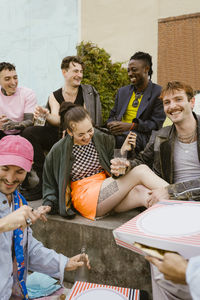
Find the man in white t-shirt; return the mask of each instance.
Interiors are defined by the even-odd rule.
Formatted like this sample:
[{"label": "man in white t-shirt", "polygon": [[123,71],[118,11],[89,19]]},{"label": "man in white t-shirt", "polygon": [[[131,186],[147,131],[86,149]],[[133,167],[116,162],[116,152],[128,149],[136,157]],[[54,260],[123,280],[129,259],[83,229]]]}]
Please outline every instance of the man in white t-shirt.
[{"label": "man in white t-shirt", "polygon": [[0,65],[0,138],[6,135],[13,134],[19,134],[25,128],[29,126],[33,125],[33,113],[37,102],[35,93],[31,89],[24,87],[18,87],[18,78],[15,67],[14,65],[6,62],[1,62]]}]

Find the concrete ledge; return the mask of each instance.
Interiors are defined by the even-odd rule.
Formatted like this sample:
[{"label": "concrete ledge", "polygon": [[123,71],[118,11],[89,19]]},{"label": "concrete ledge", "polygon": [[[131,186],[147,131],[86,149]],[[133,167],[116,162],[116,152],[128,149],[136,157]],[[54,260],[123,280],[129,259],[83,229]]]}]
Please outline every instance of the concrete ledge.
[{"label": "concrete ledge", "polygon": [[[72,220],[68,220],[59,216],[48,216],[48,223],[37,222],[33,227],[34,236],[43,243],[46,247],[51,248],[58,252],[70,257],[79,253],[82,246],[85,245],[89,256],[92,268],[90,272],[90,282],[102,283],[111,285],[115,285],[124,287],[137,288],[145,290],[151,294],[151,285],[149,265],[143,257],[129,250],[116,245],[112,232],[113,230],[140,213],[140,210],[133,210],[127,213],[111,215],[97,221],[90,221],[78,215]],[[74,272],[65,272],[65,281],[73,283],[74,281]],[[40,202],[35,201],[28,204],[34,207],[39,206]]]}]

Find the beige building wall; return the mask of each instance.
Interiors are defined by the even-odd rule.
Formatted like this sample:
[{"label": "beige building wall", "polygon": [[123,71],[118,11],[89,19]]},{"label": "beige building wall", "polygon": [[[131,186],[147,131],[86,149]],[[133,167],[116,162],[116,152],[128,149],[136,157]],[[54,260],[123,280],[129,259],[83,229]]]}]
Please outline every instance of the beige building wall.
[{"label": "beige building wall", "polygon": [[200,0],[148,0],[144,1],[128,0],[80,0],[81,10],[81,15],[80,40],[90,41],[105,49],[110,54],[113,61],[120,61],[127,62],[131,55],[140,50],[150,53],[153,57],[153,68],[154,72],[153,79],[155,82],[157,79],[157,57],[158,39],[157,35],[158,29],[158,19],[167,17],[200,12]]}]

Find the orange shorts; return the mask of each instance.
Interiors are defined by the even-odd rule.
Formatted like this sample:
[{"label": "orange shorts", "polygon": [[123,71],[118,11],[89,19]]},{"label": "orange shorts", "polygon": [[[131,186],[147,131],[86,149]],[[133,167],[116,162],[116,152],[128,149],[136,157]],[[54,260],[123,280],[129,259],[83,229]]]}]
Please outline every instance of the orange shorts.
[{"label": "orange shorts", "polygon": [[99,194],[101,186],[103,182],[106,178],[106,176],[105,172],[102,172],[91,176],[77,181],[71,182],[71,198],[73,205],[76,210],[80,212],[81,215],[89,219],[94,220],[96,215],[96,211]]}]

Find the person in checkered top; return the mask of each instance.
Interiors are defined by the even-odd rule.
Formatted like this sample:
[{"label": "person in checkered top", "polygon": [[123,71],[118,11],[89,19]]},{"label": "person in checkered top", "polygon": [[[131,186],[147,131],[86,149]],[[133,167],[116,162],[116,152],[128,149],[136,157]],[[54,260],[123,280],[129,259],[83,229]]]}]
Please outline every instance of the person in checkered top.
[{"label": "person in checkered top", "polygon": [[147,207],[146,199],[142,201],[138,198],[133,199],[133,190],[136,185],[142,184],[151,189],[161,186],[167,186],[166,182],[155,175],[149,168],[144,165],[139,166],[130,171],[126,175],[116,179],[111,177],[110,167],[110,163],[113,157],[115,144],[115,140],[113,136],[105,133],[93,127],[91,119],[88,113],[83,107],[70,103],[65,102],[61,104],[60,112],[63,126],[68,134],[54,146],[46,157],[43,176],[44,181],[43,186],[43,204],[51,206],[51,214],[58,213],[63,216],[67,217],[67,209],[70,197],[75,209],[83,216],[93,220],[97,217],[103,216],[113,210],[117,212],[127,211],[136,207],[143,206]]}]

